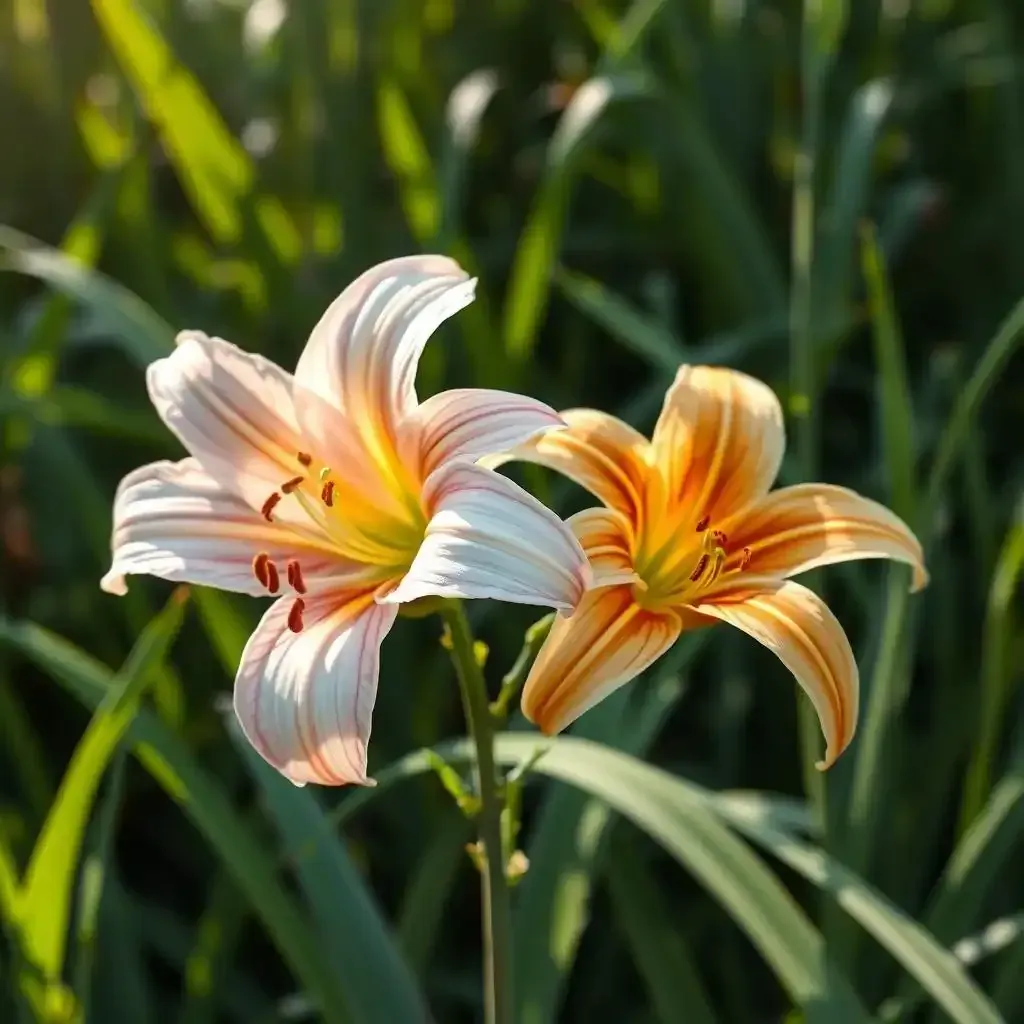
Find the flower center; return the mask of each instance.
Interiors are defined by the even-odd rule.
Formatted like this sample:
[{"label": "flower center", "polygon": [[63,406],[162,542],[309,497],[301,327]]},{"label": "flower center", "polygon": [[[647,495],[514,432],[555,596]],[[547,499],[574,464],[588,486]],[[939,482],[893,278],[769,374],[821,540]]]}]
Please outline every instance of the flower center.
[{"label": "flower center", "polygon": [[[343,560],[365,564],[368,570],[366,583],[383,582],[407,570],[421,545],[427,524],[427,518],[416,495],[406,494],[401,514],[385,512],[373,506],[366,497],[324,464],[315,473],[313,456],[298,451],[296,461],[306,471],[288,479],[266,498],[260,513],[268,522],[274,522],[291,501],[294,505],[288,511],[288,524],[300,535],[304,533],[321,542],[326,536]],[[288,627],[295,632],[301,632],[307,587],[299,559],[290,559],[284,565],[287,587],[296,595],[288,620]],[[281,570],[266,552],[258,552],[253,559],[253,574],[271,596],[281,591]],[[295,517],[295,504],[302,514]]]},{"label": "flower center", "polygon": [[723,531],[711,528],[710,515],[704,514],[694,523],[682,524],[674,530],[664,543],[650,551],[642,542],[634,557],[635,569],[645,586],[636,586],[636,600],[648,608],[689,603],[695,600],[701,592],[708,590],[724,573],[742,572],[747,569],[751,556],[751,549],[744,547],[738,552],[730,551],[728,537]]}]

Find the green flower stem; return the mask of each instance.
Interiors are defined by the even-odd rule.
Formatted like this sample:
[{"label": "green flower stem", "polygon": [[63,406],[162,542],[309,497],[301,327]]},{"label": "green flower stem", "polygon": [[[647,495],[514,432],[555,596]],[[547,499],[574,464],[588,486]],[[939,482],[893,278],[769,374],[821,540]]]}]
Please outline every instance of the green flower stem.
[{"label": "green flower stem", "polygon": [[450,633],[452,658],[461,688],[469,732],[475,748],[477,781],[481,807],[478,818],[482,865],[483,938],[485,961],[485,1019],[488,1024],[512,1024],[513,1018],[511,959],[511,913],[502,836],[502,817],[504,798],[494,756],[494,731],[483,674],[475,655],[473,635],[462,604],[457,601],[449,601],[441,613]]}]

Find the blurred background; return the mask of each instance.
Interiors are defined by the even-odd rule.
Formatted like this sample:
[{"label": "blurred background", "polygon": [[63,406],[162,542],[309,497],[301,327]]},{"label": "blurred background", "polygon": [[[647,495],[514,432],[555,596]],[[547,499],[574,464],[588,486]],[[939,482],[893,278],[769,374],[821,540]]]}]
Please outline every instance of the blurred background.
[{"label": "blurred background", "polygon": [[[385,647],[370,755],[376,790],[293,790],[244,750],[225,711],[237,658],[261,603],[195,590],[183,604],[164,583],[138,578],[123,600],[102,594],[114,486],[128,469],[181,451],[147,404],[142,372],[182,328],[202,328],[292,367],[312,325],[343,285],[376,261],[415,251],[447,252],[480,277],[477,302],[438,332],[420,366],[419,394],[465,384],[525,390],[557,406],[596,404],[648,431],[679,362],[727,363],[766,379],[783,398],[790,442],[782,482],[820,480],[852,486],[888,504],[915,526],[927,549],[932,585],[911,600],[905,568],[864,562],[813,575],[852,638],[864,683],[859,738],[825,779],[811,769],[822,742],[790,675],[751,640],[722,628],[686,637],[643,678],[585,716],[571,732],[602,746],[558,745],[525,780],[521,843],[531,867],[515,892],[516,1022],[796,1022],[1024,1020],[1024,733],[1021,728],[1024,378],[1017,349],[1024,310],[1024,8],[1013,0],[17,0],[0,3],[0,455],[0,1020],[15,1022],[470,1022],[481,1018],[478,880],[463,847],[473,833],[419,750],[462,736],[460,701],[435,620],[400,621]],[[472,610],[494,692],[539,611],[478,603]],[[510,470],[563,515],[584,506],[583,492],[540,470]],[[502,757],[519,762],[533,741],[514,715]]]}]

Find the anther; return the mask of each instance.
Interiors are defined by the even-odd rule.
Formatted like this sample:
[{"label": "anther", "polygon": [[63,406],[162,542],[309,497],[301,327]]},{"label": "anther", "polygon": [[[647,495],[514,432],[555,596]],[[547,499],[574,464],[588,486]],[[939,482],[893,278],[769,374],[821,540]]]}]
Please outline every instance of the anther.
[{"label": "anther", "polygon": [[281,499],[281,494],[277,492],[273,492],[265,501],[261,509],[261,514],[268,522],[272,522],[272,512]]},{"label": "anther", "polygon": [[334,481],[328,480],[323,486],[321,494],[321,498],[324,504],[329,507],[333,506]]},{"label": "anther", "polygon": [[303,476],[297,476],[290,479],[281,485],[281,492],[286,495],[290,494],[303,482],[304,478]]},{"label": "anther", "polygon": [[266,588],[271,595],[276,594],[280,588],[279,572],[274,562],[268,559],[266,563],[267,581]]},{"label": "anther", "polygon": [[746,569],[751,559],[752,555],[751,549],[749,547],[745,547],[742,551],[739,567],[740,572]]},{"label": "anther", "polygon": [[691,582],[697,582],[703,575],[707,567],[709,560],[709,554],[702,554],[697,563],[689,578]]},{"label": "anther", "polygon": [[700,533],[705,531],[709,525],[710,521],[710,516],[705,513],[698,521],[696,525],[696,532]]},{"label": "anther", "polygon": [[302,598],[296,598],[289,612],[287,622],[288,628],[295,633],[300,633],[303,628],[303,615],[305,603]]},{"label": "anther", "polygon": [[312,462],[312,456],[305,452],[297,452],[297,461],[305,467],[309,467]]},{"label": "anther", "polygon": [[307,590],[302,574],[301,568],[299,562],[295,560],[292,560],[287,563],[287,578],[289,586],[299,594],[305,594]]},{"label": "anther", "polygon": [[266,552],[261,552],[254,557],[252,565],[254,574],[259,583],[266,589],[269,585],[269,580],[268,567],[269,557]]},{"label": "anther", "polygon": [[718,529],[712,532],[713,539],[721,546],[724,547],[727,543],[728,539],[726,534]]}]

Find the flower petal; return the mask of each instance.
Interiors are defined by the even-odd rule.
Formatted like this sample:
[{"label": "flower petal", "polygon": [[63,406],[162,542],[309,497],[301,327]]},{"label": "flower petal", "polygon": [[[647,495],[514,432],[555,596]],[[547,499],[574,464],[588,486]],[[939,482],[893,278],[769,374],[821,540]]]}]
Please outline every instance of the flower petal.
[{"label": "flower petal", "polygon": [[268,523],[240,498],[223,489],[192,457],[178,462],[161,461],[138,468],[121,481],[114,501],[111,566],[100,585],[108,593],[123,595],[127,590],[125,575],[146,574],[173,581],[205,585],[259,596],[268,592],[255,576],[252,561],[261,552],[281,568],[281,586],[286,586],[284,568],[293,559],[301,566],[304,582],[309,589],[356,582],[364,571],[363,566],[340,557],[311,533],[302,533],[278,523]]},{"label": "flower petal", "polygon": [[592,577],[585,555],[569,527],[522,488],[489,469],[466,463],[452,463],[436,471],[425,483],[424,504],[431,516],[421,548],[398,588],[382,600],[401,604],[427,596],[495,599],[510,602],[570,609],[576,606]]},{"label": "flower petal", "polygon": [[150,397],[161,418],[202,465],[224,488],[242,496],[257,512],[270,493],[301,470],[296,454],[304,449],[293,401],[293,383],[290,376],[274,364],[218,338],[210,338],[196,331],[180,334],[174,353],[149,365],[146,373]]},{"label": "flower petal", "polygon": [[844,629],[824,602],[810,590],[797,583],[765,577],[738,577],[731,589],[721,589],[693,606],[697,612],[732,624],[773,651],[793,674],[814,705],[826,740],[826,758],[816,765],[821,770],[830,767],[852,740],[857,724],[859,700],[859,677],[857,665]]},{"label": "flower petal", "polygon": [[401,425],[403,456],[418,480],[424,480],[437,468],[455,460],[474,461],[482,456],[505,452],[550,430],[564,426],[563,420],[552,408],[532,398],[508,392],[483,389],[453,389],[435,395],[425,400]]},{"label": "flower petal", "polygon": [[641,582],[634,569],[632,556],[633,532],[629,522],[622,513],[606,508],[592,508],[584,510],[569,517],[565,522],[574,532],[587,556],[594,574],[594,587]]},{"label": "flower petal", "polygon": [[729,539],[730,563],[740,559],[745,548],[751,553],[747,562],[750,571],[762,575],[791,576],[824,565],[860,559],[889,558],[907,563],[913,570],[912,590],[923,589],[928,580],[922,547],[910,528],[897,516],[882,505],[846,488],[823,484],[805,484],[780,489],[770,494],[755,506],[721,525]]},{"label": "flower petal", "polygon": [[588,591],[572,617],[558,616],[529,674],[522,697],[522,708],[526,717],[547,734],[559,732],[587,710],[642,672],[670,648],[681,632],[681,619],[672,610],[655,612],[642,609],[635,601],[631,586],[610,586]]},{"label": "flower petal", "polygon": [[326,785],[373,784],[366,774],[366,752],[378,680],[380,644],[393,625],[398,608],[375,604],[372,590],[326,594],[305,603],[302,632],[294,633],[288,626],[295,600],[282,598],[269,608],[244,649],[234,687],[234,707],[244,734],[263,758],[297,785],[312,782]]},{"label": "flower petal", "polygon": [[560,414],[568,429],[550,432],[516,448],[506,456],[483,460],[486,465],[493,467],[515,459],[537,463],[558,471],[584,487],[608,506],[627,515],[632,522],[638,522],[641,514],[645,481],[649,473],[648,460],[650,445],[646,438],[627,424],[613,416],[594,409],[571,409]]},{"label": "flower petal", "polygon": [[653,455],[666,495],[651,504],[668,508],[670,515],[679,508],[695,521],[707,516],[713,524],[768,492],[777,475],[786,445],[782,412],[777,396],[763,383],[744,374],[720,367],[683,365],[667,393],[652,439]]},{"label": "flower petal", "polygon": [[296,368],[296,381],[303,387],[318,394],[343,412],[361,433],[365,443],[383,463],[393,462],[398,422],[416,408],[415,375],[421,352],[432,334],[444,321],[473,301],[475,284],[456,262],[444,256],[424,255],[393,259],[367,270],[332,303],[314,329]]}]

